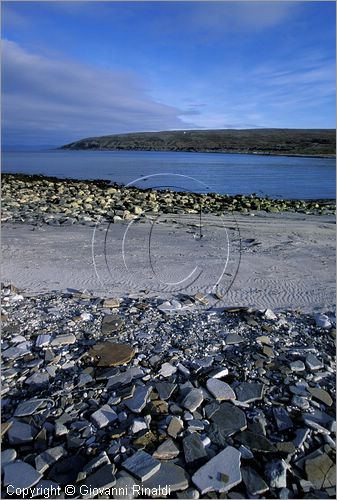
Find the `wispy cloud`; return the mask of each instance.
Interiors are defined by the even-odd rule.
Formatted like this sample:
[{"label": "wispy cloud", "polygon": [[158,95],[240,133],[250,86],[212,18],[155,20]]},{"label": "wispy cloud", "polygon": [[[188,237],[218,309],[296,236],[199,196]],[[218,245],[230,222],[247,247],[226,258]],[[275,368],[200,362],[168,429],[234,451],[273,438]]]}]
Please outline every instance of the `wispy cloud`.
[{"label": "wispy cloud", "polygon": [[12,41],[3,41],[3,131],[5,139],[9,142],[23,142],[28,143],[33,140],[44,141],[48,143],[69,141],[87,136],[133,131],[170,129],[175,128],[186,128],[190,125],[180,118],[184,110],[155,101],[149,94],[149,83],[133,72],[117,72],[100,69],[70,61],[52,59],[28,52]]}]

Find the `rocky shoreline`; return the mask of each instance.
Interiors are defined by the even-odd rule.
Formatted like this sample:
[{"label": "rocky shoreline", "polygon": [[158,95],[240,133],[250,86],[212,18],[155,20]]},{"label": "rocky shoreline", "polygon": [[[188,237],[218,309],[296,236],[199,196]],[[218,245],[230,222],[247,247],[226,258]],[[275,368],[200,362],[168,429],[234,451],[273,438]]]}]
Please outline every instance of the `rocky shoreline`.
[{"label": "rocky shoreline", "polygon": [[268,213],[287,212],[293,212],[322,215],[335,213],[335,200],[285,200],[264,198],[253,195],[242,195],[230,196],[213,193],[204,194],[186,193],[179,193],[168,190],[158,191],[152,189],[144,190],[133,187],[125,187],[102,180],[85,181],[70,179],[61,179],[34,175],[8,174],[2,174],[2,221],[28,222],[33,224],[44,223],[54,225],[79,223],[84,224],[95,221],[101,217],[107,218],[112,222],[141,218],[148,214],[168,213],[175,214],[197,214],[201,212],[221,215],[225,213],[254,214],[260,211],[264,211]]},{"label": "rocky shoreline", "polygon": [[205,498],[335,498],[335,340],[336,330],[332,314],[313,316],[293,311],[275,313],[270,310],[254,310],[242,307],[200,311],[197,306],[203,297],[177,297],[168,303],[155,299],[125,297],[105,299],[75,290],[37,295],[25,293],[11,285],[2,285],[2,446],[3,498],[9,498],[26,488],[26,498],[43,497],[41,491],[54,493],[53,498],[130,498],[134,497]]}]

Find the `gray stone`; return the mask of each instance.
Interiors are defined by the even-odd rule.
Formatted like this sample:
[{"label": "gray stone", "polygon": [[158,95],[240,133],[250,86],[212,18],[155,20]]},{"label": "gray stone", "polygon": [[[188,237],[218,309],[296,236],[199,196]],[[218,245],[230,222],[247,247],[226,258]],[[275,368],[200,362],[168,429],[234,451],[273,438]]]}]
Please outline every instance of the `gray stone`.
[{"label": "gray stone", "polygon": [[[108,464],[100,468],[95,472],[86,478],[83,484],[92,488],[100,488],[105,489],[112,488],[116,483],[116,479],[114,473],[114,465]],[[93,498],[89,490],[88,492],[87,498]]]},{"label": "gray stone", "polygon": [[313,398],[319,401],[328,406],[330,406],[334,403],[331,397],[328,392],[323,389],[314,387],[309,387],[309,391]]},{"label": "gray stone", "polygon": [[35,347],[42,347],[50,344],[51,339],[52,339],[51,335],[47,334],[42,334],[38,336],[35,342]]},{"label": "gray stone", "polygon": [[25,380],[25,384],[35,386],[44,386],[48,384],[49,382],[49,374],[46,372],[36,372],[30,377]]},{"label": "gray stone", "polygon": [[270,309],[266,309],[263,314],[266,319],[271,320],[276,320],[277,318],[277,317],[274,312]]},{"label": "gray stone", "polygon": [[136,366],[137,367],[132,367],[125,371],[126,372],[119,373],[110,377],[109,376],[108,382],[106,388],[112,389],[112,388],[120,386],[126,385],[132,382],[132,380],[142,377],[144,374],[144,372],[140,367]]},{"label": "gray stone", "polygon": [[76,342],[76,338],[75,335],[71,334],[61,334],[52,340],[51,345],[52,346],[59,346],[73,344]]},{"label": "gray stone", "polygon": [[141,431],[147,429],[148,426],[144,419],[137,418],[139,419],[134,419],[131,428],[131,432],[134,434],[136,434]]},{"label": "gray stone", "polygon": [[305,371],[305,365],[302,361],[298,360],[295,361],[290,363],[290,369],[295,372],[300,372]]},{"label": "gray stone", "polygon": [[257,400],[261,400],[263,398],[264,388],[263,384],[256,383],[242,382],[235,389],[238,401],[242,402],[247,403]]},{"label": "gray stone", "polygon": [[56,446],[56,447],[48,449],[39,455],[35,459],[35,466],[37,471],[42,474],[55,462],[59,459],[66,454],[66,452],[63,446]]},{"label": "gray stone", "polygon": [[96,427],[100,429],[105,427],[109,425],[115,421],[118,417],[114,410],[108,405],[105,405],[91,415],[91,420]]},{"label": "gray stone", "polygon": [[110,314],[112,315],[107,315],[103,317],[101,329],[103,335],[106,335],[120,331],[123,327],[124,325],[124,321],[116,314]]},{"label": "gray stone", "polygon": [[1,452],[1,473],[3,473],[4,466],[15,461],[17,454],[16,450],[9,448]]},{"label": "gray stone", "polygon": [[45,402],[45,400],[43,399],[31,399],[33,400],[24,401],[19,404],[16,409],[14,413],[15,418],[16,417],[21,417],[31,415],[35,413]]},{"label": "gray stone", "polygon": [[291,402],[291,404],[303,410],[305,410],[309,408],[310,406],[310,404],[307,398],[303,397],[304,396],[293,395]]},{"label": "gray stone", "polygon": [[31,342],[24,342],[20,344],[9,348],[10,349],[3,350],[2,355],[3,358],[6,359],[15,360],[20,358],[31,352],[31,346],[32,346]]},{"label": "gray stone", "polygon": [[252,450],[266,453],[271,452],[275,452],[276,450],[272,444],[265,436],[249,431],[245,431],[235,436],[235,440]]},{"label": "gray stone", "polygon": [[183,422],[179,417],[173,416],[172,417],[169,423],[167,431],[170,436],[174,438],[176,438],[179,433],[183,430],[184,426]]},{"label": "gray stone", "polygon": [[315,319],[317,327],[325,329],[329,329],[333,326],[332,325],[329,319],[326,315],[322,314],[318,314]]},{"label": "gray stone", "polygon": [[116,475],[116,482],[114,486],[115,490],[118,494],[113,497],[123,500],[131,500],[138,497],[137,488],[140,488],[140,482],[138,481],[132,476],[125,471],[121,469]]},{"label": "gray stone", "polygon": [[332,487],[336,485],[336,467],[333,461],[329,457],[326,453],[311,459],[307,459],[305,463],[305,469],[307,478],[314,486],[317,489]]},{"label": "gray stone", "polygon": [[198,434],[189,434],[183,441],[183,445],[185,460],[187,464],[192,466],[199,467],[207,460],[208,456],[203,443],[201,439]]},{"label": "gray stone", "polygon": [[279,459],[275,459],[270,461],[266,464],[265,475],[269,482],[270,488],[285,488],[287,485],[287,465],[285,461]]},{"label": "gray stone", "polygon": [[152,390],[152,386],[137,386],[133,395],[130,399],[125,400],[125,404],[132,412],[136,413],[140,413],[145,406]]},{"label": "gray stone", "polygon": [[173,440],[174,439],[168,438],[161,444],[153,454],[153,457],[160,460],[170,460],[177,457],[179,455],[180,451],[179,449]]},{"label": "gray stone", "polygon": [[247,423],[245,413],[240,409],[236,407],[230,403],[225,402],[220,405],[218,410],[214,412],[210,418],[218,426],[220,431],[223,436],[229,436],[233,434],[238,431],[243,430],[247,427]]},{"label": "gray stone", "polygon": [[297,429],[295,432],[295,437],[293,441],[295,448],[300,448],[304,443],[310,432],[309,429],[305,428],[301,428],[303,429]]},{"label": "gray stone", "polygon": [[263,493],[269,490],[268,486],[258,473],[251,467],[247,466],[241,468],[242,479],[247,489],[247,491],[253,495],[258,495]]},{"label": "gray stone", "polygon": [[16,461],[8,464],[4,467],[4,486],[12,485],[15,489],[18,488],[29,488],[33,486],[41,479],[42,475],[35,470],[32,466],[24,462],[20,461]]},{"label": "gray stone", "polygon": [[88,475],[93,473],[96,469],[105,465],[109,465],[110,463],[109,457],[107,455],[105,451],[102,451],[98,456],[94,458],[83,467],[83,472],[84,472]]},{"label": "gray stone", "polygon": [[29,424],[15,420],[14,420],[12,425],[8,432],[8,436],[9,444],[13,445],[18,444],[23,444],[31,442],[34,438],[37,432],[37,430]]},{"label": "gray stone", "polygon": [[167,382],[160,382],[155,385],[155,387],[161,400],[168,400],[176,388],[177,386],[176,384]]},{"label": "gray stone", "polygon": [[186,409],[192,412],[193,412],[200,406],[204,399],[203,392],[201,389],[192,389],[183,400],[182,402],[182,406]]},{"label": "gray stone", "polygon": [[242,338],[242,337],[235,333],[231,333],[226,336],[225,341],[226,345],[235,345],[241,343],[246,341]]},{"label": "gray stone", "polygon": [[219,401],[231,400],[236,399],[236,396],[230,385],[218,379],[214,378],[211,378],[206,381],[206,386],[209,392]]},{"label": "gray stone", "polygon": [[230,445],[204,465],[192,476],[192,480],[199,490],[202,495],[212,491],[219,492],[226,492],[241,482],[240,461],[241,453]]},{"label": "gray stone", "polygon": [[143,487],[148,488],[154,488],[158,491],[162,491],[163,494],[177,491],[186,489],[189,484],[187,475],[184,469],[173,463],[169,462],[162,462],[159,471],[143,482]]},{"label": "gray stone", "polygon": [[274,417],[279,431],[290,429],[293,427],[293,423],[287,411],[282,407],[276,407],[274,408],[273,409]]},{"label": "gray stone", "polygon": [[172,365],[170,363],[164,362],[158,374],[165,378],[167,378],[169,377],[177,371],[177,367]]},{"label": "gray stone", "polygon": [[311,353],[309,353],[306,358],[305,360],[305,364],[306,364],[309,370],[313,371],[321,369],[324,366],[322,362],[315,356]]},{"label": "gray stone", "polygon": [[153,475],[159,470],[161,466],[161,462],[155,459],[147,453],[143,451],[138,451],[122,463],[122,466],[139,480],[144,481],[148,479]]}]

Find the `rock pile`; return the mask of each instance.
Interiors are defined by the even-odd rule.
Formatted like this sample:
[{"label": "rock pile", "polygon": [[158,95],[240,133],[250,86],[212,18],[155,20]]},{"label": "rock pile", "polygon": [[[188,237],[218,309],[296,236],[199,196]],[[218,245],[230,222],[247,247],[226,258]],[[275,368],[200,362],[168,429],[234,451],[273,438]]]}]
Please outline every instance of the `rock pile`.
[{"label": "rock pile", "polygon": [[21,488],[32,488],[30,497],[39,496],[38,488],[55,488],[53,498],[94,498],[168,497],[176,498],[335,498],[335,344],[334,319],[328,311],[325,318],[290,312],[257,311],[245,308],[199,311],[193,306],[166,312],[160,309],[161,299],[124,298],[108,301],[77,291],[30,296],[9,285],[2,288],[2,359],[2,498],[8,498]]},{"label": "rock pile", "polygon": [[200,212],[217,214],[230,213],[253,213],[257,211],[275,212],[288,211],[309,214],[324,214],[335,213],[335,205],[333,200],[304,201],[296,200],[274,200],[253,195],[249,196],[240,195],[230,196],[213,193],[206,194],[186,193],[179,193],[167,190],[143,190],[133,187],[124,187],[105,181],[92,181],[64,180],[39,176],[4,174],[2,184],[2,221],[19,221],[33,223],[45,223],[53,225],[81,223],[85,224],[96,220],[100,217],[106,217],[113,222],[141,217],[146,213],[196,214]]}]

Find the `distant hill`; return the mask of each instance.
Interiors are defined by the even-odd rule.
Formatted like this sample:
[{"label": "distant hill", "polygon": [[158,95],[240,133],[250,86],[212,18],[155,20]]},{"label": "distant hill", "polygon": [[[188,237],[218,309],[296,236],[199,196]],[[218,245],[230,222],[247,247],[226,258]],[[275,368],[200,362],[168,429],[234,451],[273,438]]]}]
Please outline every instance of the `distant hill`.
[{"label": "distant hill", "polygon": [[240,130],[227,129],[223,130],[197,130],[173,131],[129,133],[87,138],[62,146],[61,149],[80,150],[115,150],[201,152],[266,154],[279,155],[331,156],[336,155],[336,131],[332,129],[252,129]]}]

